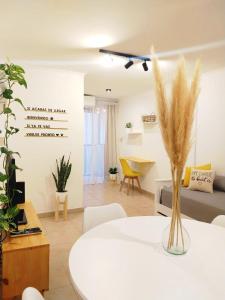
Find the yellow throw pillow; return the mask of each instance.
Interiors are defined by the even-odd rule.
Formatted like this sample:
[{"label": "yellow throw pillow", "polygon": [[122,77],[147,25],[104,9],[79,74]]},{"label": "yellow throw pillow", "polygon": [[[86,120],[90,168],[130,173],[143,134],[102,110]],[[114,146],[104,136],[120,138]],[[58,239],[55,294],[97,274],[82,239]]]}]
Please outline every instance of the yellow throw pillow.
[{"label": "yellow throw pillow", "polygon": [[192,170],[192,169],[203,170],[211,170],[211,163],[210,163],[208,164],[207,164],[199,166],[190,167],[186,167],[185,172],[183,183],[184,188],[185,187],[188,187],[190,182],[190,178]]}]

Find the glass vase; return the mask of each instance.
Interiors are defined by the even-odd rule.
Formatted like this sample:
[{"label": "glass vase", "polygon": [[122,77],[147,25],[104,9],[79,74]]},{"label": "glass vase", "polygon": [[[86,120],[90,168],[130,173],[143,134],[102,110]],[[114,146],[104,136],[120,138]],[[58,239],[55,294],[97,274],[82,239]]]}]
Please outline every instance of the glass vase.
[{"label": "glass vase", "polygon": [[171,254],[176,255],[182,255],[186,253],[190,247],[190,237],[188,233],[181,223],[181,221],[179,222],[175,221],[173,227],[172,225],[172,221],[171,219],[171,224],[165,228],[164,233],[163,231],[162,243],[164,250]]}]

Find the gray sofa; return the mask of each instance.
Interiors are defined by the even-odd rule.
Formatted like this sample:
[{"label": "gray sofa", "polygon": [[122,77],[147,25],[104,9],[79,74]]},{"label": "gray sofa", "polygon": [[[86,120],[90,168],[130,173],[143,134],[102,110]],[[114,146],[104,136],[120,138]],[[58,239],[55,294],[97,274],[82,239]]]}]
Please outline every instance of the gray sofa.
[{"label": "gray sofa", "polygon": [[[213,193],[208,193],[197,191],[193,191],[187,188],[181,188],[181,212],[184,216],[198,220],[210,223],[216,216],[221,215],[225,215],[225,176],[216,176],[214,182]],[[172,204],[172,190],[171,186],[167,180],[167,184],[164,184],[160,189],[160,195],[158,195],[158,204],[156,207],[157,212],[169,215],[171,210]]]}]

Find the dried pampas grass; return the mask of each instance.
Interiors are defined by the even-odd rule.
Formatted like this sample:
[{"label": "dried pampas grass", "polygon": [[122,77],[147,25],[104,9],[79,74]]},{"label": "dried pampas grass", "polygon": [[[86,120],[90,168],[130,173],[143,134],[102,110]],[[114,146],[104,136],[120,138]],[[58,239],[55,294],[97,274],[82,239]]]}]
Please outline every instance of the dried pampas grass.
[{"label": "dried pampas grass", "polygon": [[154,55],[154,51],[152,51],[153,55],[153,70],[155,87],[155,91],[157,99],[158,111],[161,131],[165,148],[170,160],[173,185],[172,214],[168,244],[168,249],[173,248],[175,241],[177,244],[178,231],[181,230],[182,242],[183,245],[183,239],[181,219],[180,208],[180,188],[183,170],[191,147],[191,136],[195,107],[199,92],[200,63],[198,61],[196,64],[191,84],[189,87],[187,80],[185,68],[185,62],[184,58],[180,58],[172,86],[172,95],[170,101],[168,99],[166,95],[165,87],[157,59]]}]

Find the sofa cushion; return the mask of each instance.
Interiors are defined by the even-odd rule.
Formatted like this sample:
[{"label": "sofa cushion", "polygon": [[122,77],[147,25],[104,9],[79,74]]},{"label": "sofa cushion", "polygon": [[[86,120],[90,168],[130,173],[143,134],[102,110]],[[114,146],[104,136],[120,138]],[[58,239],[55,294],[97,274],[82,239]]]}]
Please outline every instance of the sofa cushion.
[{"label": "sofa cushion", "polygon": [[193,167],[187,167],[185,168],[185,172],[184,176],[183,185],[184,187],[188,187],[190,182],[190,178],[192,169],[203,170],[211,170],[211,163],[207,164]]},{"label": "sofa cushion", "polygon": [[215,179],[214,180],[213,186],[214,190],[223,191],[225,192],[225,176],[216,175]]},{"label": "sofa cushion", "polygon": [[211,193],[213,193],[213,183],[215,176],[215,171],[211,170],[197,170],[193,169],[191,173],[190,183],[189,185],[189,189],[194,190]]},{"label": "sofa cushion", "polygon": [[[214,191],[214,193],[208,193],[197,191],[193,191],[189,189],[181,187],[181,212],[186,215],[197,220],[211,223],[210,222],[217,216],[225,213],[225,192],[219,191]],[[161,192],[161,196],[160,203],[172,209],[172,191],[171,187],[164,187]]]}]

